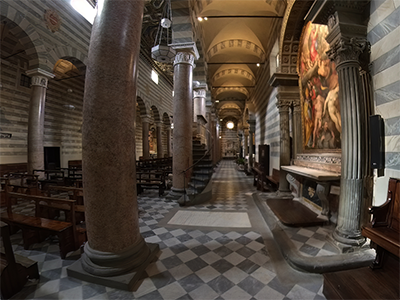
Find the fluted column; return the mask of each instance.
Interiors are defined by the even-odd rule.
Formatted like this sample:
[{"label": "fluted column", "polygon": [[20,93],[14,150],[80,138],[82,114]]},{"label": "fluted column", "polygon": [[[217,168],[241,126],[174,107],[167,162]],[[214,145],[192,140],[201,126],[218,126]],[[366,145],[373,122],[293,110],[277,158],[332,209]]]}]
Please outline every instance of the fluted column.
[{"label": "fluted column", "polygon": [[[290,144],[289,121],[289,108],[291,104],[292,100],[283,99],[279,99],[279,95],[278,100],[277,104],[276,104],[279,110],[280,120],[280,166],[286,166],[290,165]],[[286,178],[286,172],[280,168],[279,192],[286,193],[290,192],[289,184]]]},{"label": "fluted column", "polygon": [[296,100],[293,100],[293,152],[293,159],[296,159],[298,152],[299,154],[302,150],[302,136],[301,127],[302,129],[301,120],[301,106],[300,99]]},{"label": "fluted column", "polygon": [[143,159],[148,159],[150,158],[149,143],[149,137],[150,123],[151,117],[146,115],[142,115],[144,116],[141,116],[142,126],[142,155]]},{"label": "fluted column", "polygon": [[157,144],[157,158],[161,158],[163,157],[163,153],[162,136],[162,131],[163,123],[161,122],[156,122],[156,126]]},{"label": "fluted column", "polygon": [[42,170],[45,168],[44,161],[44,125],[45,107],[46,91],[48,83],[48,79],[53,78],[55,75],[44,70],[40,69],[26,70],[26,74],[32,77],[31,82],[31,92],[29,108],[28,129],[28,162],[27,169],[29,174],[33,174],[33,170]]},{"label": "fluted column", "polygon": [[134,283],[141,278],[141,274],[149,263],[154,260],[159,245],[150,245],[145,242],[139,231],[138,211],[136,191],[135,146],[135,115],[136,79],[144,1],[120,1],[104,0],[102,8],[96,17],[91,34],[84,95],[82,139],[82,154],[86,225],[88,241],[85,245],[81,259],[68,268],[68,275],[87,281],[123,289],[131,289]]},{"label": "fluted column", "polygon": [[195,43],[187,43],[183,44],[173,44],[172,47],[177,53],[174,62],[174,92],[173,111],[174,119],[173,142],[173,185],[167,198],[179,199],[185,192],[190,176],[191,170],[184,173],[192,164],[192,129],[192,119],[193,75],[193,70],[195,66],[194,61],[199,57]]},{"label": "fluted column", "polygon": [[342,35],[330,42],[330,49],[327,53],[331,59],[335,62],[339,78],[339,94],[341,110],[342,134],[342,156],[341,179],[341,191],[340,196],[337,226],[333,235],[336,240],[344,244],[357,246],[364,243],[365,239],[361,234],[361,220],[365,206],[365,180],[367,173],[368,155],[364,152],[369,148],[365,134],[368,122],[367,109],[362,90],[362,84],[359,71],[360,67],[360,63],[359,59],[360,55],[369,45],[366,39],[362,38],[350,38]]}]

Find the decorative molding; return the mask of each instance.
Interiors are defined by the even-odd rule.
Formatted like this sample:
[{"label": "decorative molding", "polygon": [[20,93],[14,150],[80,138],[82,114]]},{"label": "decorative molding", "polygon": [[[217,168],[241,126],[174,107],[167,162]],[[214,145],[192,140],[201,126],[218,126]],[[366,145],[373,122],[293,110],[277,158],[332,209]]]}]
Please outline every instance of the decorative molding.
[{"label": "decorative molding", "polygon": [[228,49],[237,48],[244,48],[255,53],[261,60],[263,62],[265,61],[266,55],[264,51],[261,47],[254,43],[250,41],[241,39],[233,39],[231,40],[226,40],[218,43],[211,47],[206,54],[207,60],[209,60],[220,51]]},{"label": "decorative molding", "polygon": [[350,38],[342,36],[341,38],[337,39],[326,53],[331,60],[335,62],[336,66],[349,61],[359,61],[360,56],[366,49],[370,49],[369,42],[364,38],[356,38],[354,37]]},{"label": "decorative molding", "polygon": [[292,104],[292,100],[284,99],[278,99],[278,102],[277,100],[276,105],[279,110],[279,112],[280,114],[286,112],[288,113],[290,108]]},{"label": "decorative molding", "polygon": [[314,155],[306,154],[297,154],[296,160],[306,161],[318,163],[324,163],[337,165],[341,165],[341,156],[332,155],[328,155],[324,154],[325,155],[320,155],[312,154]]},{"label": "decorative molding", "polygon": [[218,79],[222,78],[223,76],[236,75],[244,77],[250,80],[252,83],[254,85],[256,81],[254,75],[246,70],[237,68],[229,68],[231,69],[226,69],[219,72],[214,75],[212,80],[214,82]]},{"label": "decorative molding", "polygon": [[53,9],[48,9],[46,10],[45,11],[44,18],[46,26],[50,29],[53,33],[59,30],[61,25],[61,19],[57,11]]}]

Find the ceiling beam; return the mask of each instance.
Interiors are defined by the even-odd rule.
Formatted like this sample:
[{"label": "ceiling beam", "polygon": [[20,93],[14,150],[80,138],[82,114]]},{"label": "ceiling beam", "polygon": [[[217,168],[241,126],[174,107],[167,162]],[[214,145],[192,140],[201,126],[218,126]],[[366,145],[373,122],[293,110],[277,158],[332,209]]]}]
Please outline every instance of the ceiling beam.
[{"label": "ceiling beam", "polygon": [[205,16],[200,18],[204,18],[211,19],[224,18],[276,18],[280,19],[284,17],[282,16],[269,16],[251,15],[222,15],[218,16]]}]

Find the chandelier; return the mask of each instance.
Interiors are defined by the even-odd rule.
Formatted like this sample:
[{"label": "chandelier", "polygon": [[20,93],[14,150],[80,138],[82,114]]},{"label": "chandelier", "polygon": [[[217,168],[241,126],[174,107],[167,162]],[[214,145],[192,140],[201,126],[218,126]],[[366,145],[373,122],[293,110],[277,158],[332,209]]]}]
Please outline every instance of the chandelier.
[{"label": "chandelier", "polygon": [[172,41],[172,34],[170,29],[172,22],[172,13],[170,0],[167,0],[165,5],[164,10],[161,21],[160,21],[157,32],[154,45],[151,50],[151,54],[152,58],[158,62],[163,63],[172,63],[176,53],[174,49],[172,49],[169,45]]}]

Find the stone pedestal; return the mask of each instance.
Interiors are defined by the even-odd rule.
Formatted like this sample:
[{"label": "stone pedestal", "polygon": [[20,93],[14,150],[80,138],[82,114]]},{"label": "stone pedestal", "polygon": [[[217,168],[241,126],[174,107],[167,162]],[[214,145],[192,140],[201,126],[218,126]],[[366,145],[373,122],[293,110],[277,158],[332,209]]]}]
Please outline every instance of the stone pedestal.
[{"label": "stone pedestal", "polygon": [[173,115],[178,117],[174,118],[173,143],[173,184],[171,191],[167,197],[173,199],[178,199],[183,195],[190,179],[191,170],[186,171],[191,165],[193,160],[192,147],[192,122],[193,118],[192,103],[193,92],[192,88],[193,84],[193,69],[195,66],[194,61],[199,57],[195,43],[187,43],[183,44],[172,44],[173,49],[177,51],[174,62],[174,92]]},{"label": "stone pedestal", "polygon": [[[33,170],[42,170],[45,168],[44,161],[44,127],[45,107],[46,91],[49,78],[53,78],[55,75],[41,69],[33,69],[26,72],[27,75],[31,76],[31,94],[29,107],[28,130],[28,162],[27,169],[29,174],[33,174]],[[45,175],[42,174],[41,177]]]},{"label": "stone pedestal", "polygon": [[148,159],[150,158],[149,143],[149,137],[150,123],[151,117],[149,116],[141,116],[142,126],[142,155],[143,159]]},{"label": "stone pedestal", "polygon": [[[136,191],[135,148],[135,108],[136,84],[135,77],[138,59],[144,1],[118,1],[104,0],[102,9],[96,17],[92,31],[86,77],[83,113],[82,154],[86,226],[88,239],[82,258],[67,270],[68,275],[95,283],[129,290],[140,277],[142,273],[158,252],[158,245],[150,245],[145,242],[139,231],[138,211]],[[129,278],[119,278],[118,286],[115,286],[115,278],[120,276]]]},{"label": "stone pedestal", "polygon": [[157,144],[157,158],[162,158],[163,156],[163,152],[162,135],[162,131],[163,123],[161,122],[156,122],[156,126]]}]

